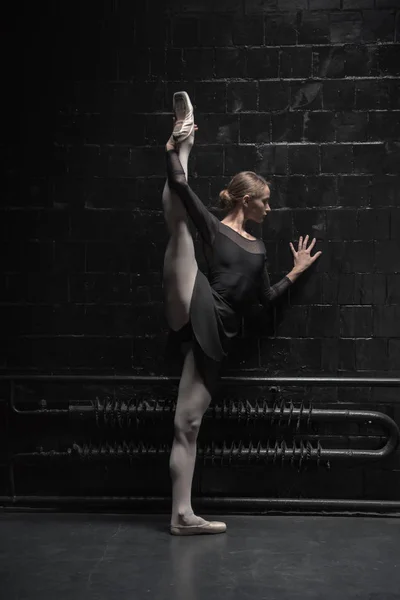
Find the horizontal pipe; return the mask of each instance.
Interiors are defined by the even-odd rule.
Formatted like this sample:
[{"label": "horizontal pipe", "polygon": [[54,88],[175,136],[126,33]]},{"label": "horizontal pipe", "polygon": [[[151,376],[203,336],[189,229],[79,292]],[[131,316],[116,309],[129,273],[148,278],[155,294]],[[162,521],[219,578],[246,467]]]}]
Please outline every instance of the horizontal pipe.
[{"label": "horizontal pipe", "polygon": [[[374,377],[365,378],[359,377],[297,377],[233,376],[223,376],[218,380],[223,384],[246,385],[263,385],[272,383],[290,385],[301,385],[354,386],[400,386],[400,378]],[[41,381],[54,382],[58,381],[77,382],[95,381],[102,382],[117,382],[146,384],[169,383],[167,382],[179,383],[180,377],[176,376],[172,377],[166,376],[145,376],[123,375],[70,375],[64,374],[50,375],[28,374],[19,375],[7,374],[5,375],[0,375],[0,381]]]},{"label": "horizontal pipe", "polygon": [[[245,512],[253,514],[262,514],[269,511],[282,511],[286,512],[306,510],[311,511],[331,511],[342,512],[353,511],[358,513],[375,512],[379,513],[383,512],[400,513],[400,501],[382,500],[336,499],[274,498],[258,498],[206,497],[192,499],[195,507],[201,509],[209,509],[213,511],[228,511],[232,514]],[[124,507],[131,509],[143,509],[147,512],[170,510],[171,502],[171,497],[133,496],[122,497],[114,496],[20,496],[0,496],[0,504],[6,506],[37,506],[41,504],[67,507],[68,505],[83,506],[94,505],[98,507],[104,505]]]}]

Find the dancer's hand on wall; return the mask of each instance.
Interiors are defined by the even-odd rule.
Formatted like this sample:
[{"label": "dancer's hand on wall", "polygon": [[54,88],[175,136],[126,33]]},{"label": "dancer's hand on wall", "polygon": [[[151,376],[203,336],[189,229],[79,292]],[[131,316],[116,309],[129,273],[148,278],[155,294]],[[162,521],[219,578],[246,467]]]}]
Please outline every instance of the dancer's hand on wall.
[{"label": "dancer's hand on wall", "polygon": [[298,244],[298,248],[297,252],[296,252],[292,243],[289,244],[291,248],[294,258],[294,268],[300,272],[302,272],[309,268],[322,253],[322,251],[318,251],[314,256],[311,256],[311,251],[314,246],[316,242],[316,238],[313,239],[308,248],[307,249],[307,245],[309,238],[308,233],[303,240],[303,236],[300,236]]}]

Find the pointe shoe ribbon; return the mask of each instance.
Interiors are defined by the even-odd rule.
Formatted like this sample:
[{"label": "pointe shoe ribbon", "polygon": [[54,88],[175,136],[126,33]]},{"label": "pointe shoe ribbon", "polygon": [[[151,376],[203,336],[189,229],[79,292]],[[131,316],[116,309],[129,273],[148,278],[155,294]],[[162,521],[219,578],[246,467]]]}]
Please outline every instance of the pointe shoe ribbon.
[{"label": "pointe shoe ribbon", "polygon": [[173,526],[172,524],[170,530],[172,535],[185,536],[189,535],[206,534],[214,534],[221,533],[225,532],[227,528],[225,523],[216,521],[212,521],[201,525],[179,525]]}]

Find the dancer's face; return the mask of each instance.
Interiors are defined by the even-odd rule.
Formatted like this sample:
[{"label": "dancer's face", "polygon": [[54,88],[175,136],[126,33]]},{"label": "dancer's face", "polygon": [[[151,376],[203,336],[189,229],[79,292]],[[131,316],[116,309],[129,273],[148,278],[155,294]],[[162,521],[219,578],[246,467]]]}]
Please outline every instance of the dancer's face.
[{"label": "dancer's face", "polygon": [[265,186],[263,194],[259,196],[251,198],[245,196],[245,210],[246,218],[257,222],[258,223],[262,223],[264,219],[267,214],[271,209],[269,204],[270,194],[270,190],[268,186]]}]

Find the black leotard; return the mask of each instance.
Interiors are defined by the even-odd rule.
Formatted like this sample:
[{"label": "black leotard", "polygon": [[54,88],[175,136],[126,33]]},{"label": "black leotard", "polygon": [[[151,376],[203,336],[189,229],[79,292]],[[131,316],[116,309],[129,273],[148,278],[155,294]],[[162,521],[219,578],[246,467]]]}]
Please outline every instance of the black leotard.
[{"label": "black leotard", "polygon": [[257,294],[260,304],[267,305],[283,294],[292,283],[286,276],[271,287],[266,265],[266,249],[262,239],[250,240],[219,221],[204,205],[188,184],[178,154],[175,150],[166,151],[168,181],[170,188],[177,193],[201,237],[208,268],[208,278],[199,270],[196,279],[190,309],[190,323],[197,342],[205,354],[215,361],[220,361],[227,353],[230,339],[237,335],[244,306],[253,300]]}]

